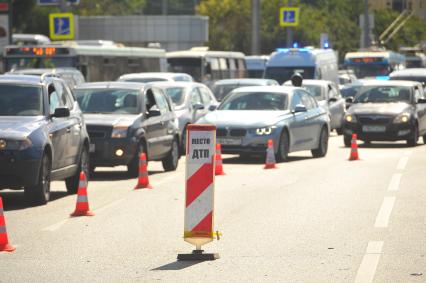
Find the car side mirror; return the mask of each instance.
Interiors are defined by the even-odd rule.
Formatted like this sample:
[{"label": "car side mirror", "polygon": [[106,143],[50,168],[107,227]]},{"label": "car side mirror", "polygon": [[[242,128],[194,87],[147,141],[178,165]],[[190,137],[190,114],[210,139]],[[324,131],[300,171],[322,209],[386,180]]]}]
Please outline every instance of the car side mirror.
[{"label": "car side mirror", "polygon": [[205,109],[205,106],[201,104],[197,103],[193,105],[193,109],[196,110],[201,110]]},{"label": "car side mirror", "polygon": [[209,107],[209,111],[215,111],[217,109],[217,105],[210,105]]},{"label": "car side mirror", "polygon": [[336,98],[332,97],[334,98],[329,98],[328,102],[330,103],[334,103],[337,102],[337,98]]},{"label": "car side mirror", "polygon": [[422,103],[420,104],[426,103],[426,99],[424,98],[419,98],[417,101],[417,103]]},{"label": "car side mirror", "polygon": [[302,104],[298,104],[297,106],[296,104],[294,111],[292,112],[296,113],[303,112],[307,112],[307,110],[306,106]]},{"label": "car side mirror", "polygon": [[58,107],[60,108],[56,108],[54,112],[51,116],[52,117],[58,118],[69,117],[70,115],[70,110],[66,107]]},{"label": "car side mirror", "polygon": [[350,97],[348,97],[345,99],[346,103],[353,103],[354,99],[351,95]]},{"label": "car side mirror", "polygon": [[149,110],[148,113],[148,117],[154,117],[161,116],[161,112],[160,110],[156,108],[153,108]]}]

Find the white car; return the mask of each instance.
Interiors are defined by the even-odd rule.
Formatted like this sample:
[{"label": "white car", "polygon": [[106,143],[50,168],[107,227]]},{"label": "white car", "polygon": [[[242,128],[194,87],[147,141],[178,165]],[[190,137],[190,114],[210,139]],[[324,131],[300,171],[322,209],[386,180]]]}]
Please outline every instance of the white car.
[{"label": "white car", "polygon": [[135,82],[144,83],[163,81],[179,81],[194,82],[193,78],[189,74],[183,73],[161,72],[143,72],[141,73],[135,73],[125,74],[119,77],[118,80],[119,81]]},{"label": "white car", "polygon": [[[317,101],[319,105],[325,109],[329,114],[331,122],[330,122],[332,131],[334,128],[338,134],[342,134],[343,119],[346,111],[345,101],[342,97],[339,89],[337,85],[331,81],[325,80],[318,80],[304,79],[302,85],[302,87],[312,94]],[[283,84],[286,85],[291,85],[291,81],[288,81]]]}]

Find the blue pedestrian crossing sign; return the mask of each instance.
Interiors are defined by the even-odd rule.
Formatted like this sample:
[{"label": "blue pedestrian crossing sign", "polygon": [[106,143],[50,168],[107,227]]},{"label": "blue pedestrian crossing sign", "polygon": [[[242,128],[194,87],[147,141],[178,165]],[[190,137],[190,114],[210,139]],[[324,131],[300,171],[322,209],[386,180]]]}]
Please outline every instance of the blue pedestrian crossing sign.
[{"label": "blue pedestrian crossing sign", "polygon": [[280,26],[287,27],[293,27],[298,26],[299,22],[299,8],[297,7],[281,7],[280,10]]},{"label": "blue pedestrian crossing sign", "polygon": [[51,13],[53,14],[49,14],[49,18],[50,38],[53,40],[65,40],[74,39],[74,23],[73,14],[71,13]]}]

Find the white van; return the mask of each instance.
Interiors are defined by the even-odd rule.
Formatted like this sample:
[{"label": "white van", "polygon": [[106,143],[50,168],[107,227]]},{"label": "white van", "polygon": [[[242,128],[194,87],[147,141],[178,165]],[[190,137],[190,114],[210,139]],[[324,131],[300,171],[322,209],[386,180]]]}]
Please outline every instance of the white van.
[{"label": "white van", "polygon": [[320,79],[327,80],[338,83],[338,59],[335,51],[331,49],[317,49],[309,47],[304,48],[289,48],[277,49],[277,51],[271,54],[271,58],[267,61],[264,78],[273,79],[277,81],[281,84],[286,81],[289,80],[294,73],[300,73],[304,79]]}]

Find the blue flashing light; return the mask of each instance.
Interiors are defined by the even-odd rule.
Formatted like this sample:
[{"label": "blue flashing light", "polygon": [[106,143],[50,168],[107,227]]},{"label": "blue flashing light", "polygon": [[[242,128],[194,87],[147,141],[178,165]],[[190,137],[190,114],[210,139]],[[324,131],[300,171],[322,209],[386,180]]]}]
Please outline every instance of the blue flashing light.
[{"label": "blue flashing light", "polygon": [[298,48],[298,43],[296,42],[293,43],[293,48]]},{"label": "blue flashing light", "polygon": [[329,42],[327,41],[325,41],[323,45],[324,50],[325,49],[327,49],[331,46],[329,46]]},{"label": "blue flashing light", "polygon": [[376,80],[389,80],[389,76],[376,76]]},{"label": "blue flashing light", "polygon": [[290,50],[287,48],[277,48],[276,51],[279,52],[287,52]]}]

